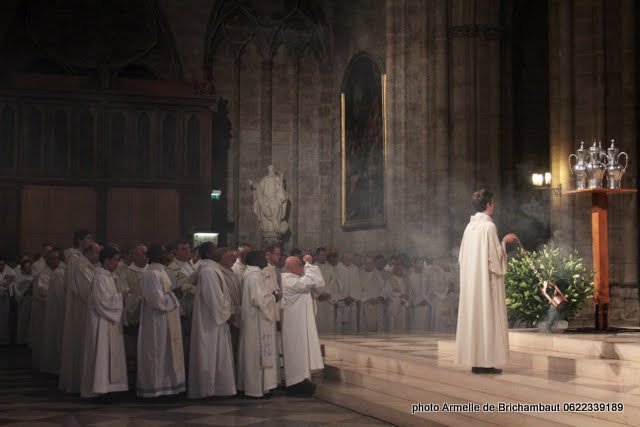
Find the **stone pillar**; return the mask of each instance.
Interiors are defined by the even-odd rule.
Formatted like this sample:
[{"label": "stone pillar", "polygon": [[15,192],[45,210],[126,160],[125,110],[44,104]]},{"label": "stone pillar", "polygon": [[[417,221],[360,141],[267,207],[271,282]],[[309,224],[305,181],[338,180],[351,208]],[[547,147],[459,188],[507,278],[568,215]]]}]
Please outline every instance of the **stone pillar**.
[{"label": "stone pillar", "polygon": [[427,26],[430,30],[427,36],[427,49],[428,57],[432,59],[427,62],[427,94],[425,102],[429,105],[428,114],[428,134],[426,159],[427,173],[427,194],[421,196],[426,199],[426,212],[428,212],[428,222],[437,225],[428,227],[429,245],[427,255],[438,257],[446,256],[451,248],[459,242],[451,242],[449,230],[450,216],[448,209],[449,201],[449,154],[450,140],[449,117],[450,111],[449,88],[449,66],[448,57],[449,53],[447,0],[430,0],[427,6]]},{"label": "stone pillar", "polygon": [[452,0],[449,4],[449,15],[450,121],[449,181],[451,228],[453,242],[459,241],[471,211],[470,200],[472,192],[483,186],[491,189],[499,201],[501,168],[500,158],[501,136],[501,53],[500,0]]},{"label": "stone pillar", "polygon": [[[549,5],[549,58],[550,148],[551,170],[554,185],[561,185],[564,190],[574,188],[572,177],[568,168],[568,157],[575,149],[575,142],[574,130],[572,125],[574,112],[572,107],[574,102],[573,69],[573,28],[571,3],[563,0],[550,0]],[[576,197],[565,197],[559,198],[553,197],[551,201],[551,232],[561,239],[561,243],[570,248],[575,247],[574,220],[573,215]]]},{"label": "stone pillar", "polygon": [[[570,174],[567,158],[583,139],[588,147],[594,139],[602,141],[604,149],[613,137],[618,147],[629,154],[632,159],[637,155],[636,97],[627,95],[636,93],[635,1],[629,0],[567,2],[562,0],[550,0],[549,9],[550,83],[550,135],[552,170],[554,180],[561,183],[564,191],[576,187]],[[637,195],[609,196],[609,242],[610,325],[638,324],[637,282],[638,278],[638,220]],[[591,225],[589,197],[564,195],[552,200],[551,219],[552,231],[559,232],[564,244],[579,251],[584,258],[591,262]],[[637,187],[637,171],[628,169],[622,183],[625,188]],[[592,319],[587,307],[581,314],[587,319]]]},{"label": "stone pillar", "polygon": [[387,245],[387,251],[403,251],[407,247],[408,233],[405,228],[407,195],[405,189],[407,182],[406,178],[407,142],[406,128],[407,124],[406,52],[407,24],[407,0],[386,0],[386,28],[387,38],[386,61],[387,68],[386,93],[386,129],[385,194],[387,233],[386,239]]},{"label": "stone pillar", "polygon": [[262,171],[265,171],[268,165],[272,164],[272,119],[273,111],[272,107],[273,87],[272,73],[273,71],[273,58],[268,58],[262,62],[261,71],[261,83],[260,138],[261,160]]},{"label": "stone pillar", "polygon": [[233,246],[236,247],[240,244],[238,230],[240,222],[240,186],[241,178],[240,169],[241,165],[240,161],[241,157],[240,116],[240,96],[241,88],[240,81],[241,59],[241,55],[236,55],[234,60],[233,89],[233,117],[232,128],[233,130],[232,137],[235,141],[232,145],[232,166],[234,173],[234,177],[232,185],[233,197],[233,217],[234,221],[233,240]]}]

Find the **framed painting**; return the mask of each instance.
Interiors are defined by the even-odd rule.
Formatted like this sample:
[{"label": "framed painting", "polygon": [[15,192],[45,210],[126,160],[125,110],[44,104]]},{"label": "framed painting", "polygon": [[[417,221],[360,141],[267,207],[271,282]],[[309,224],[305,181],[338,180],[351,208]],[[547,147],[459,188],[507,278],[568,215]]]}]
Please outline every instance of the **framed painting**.
[{"label": "framed painting", "polygon": [[384,227],[385,223],[384,183],[386,151],[386,75],[381,72],[377,64],[369,55],[361,54],[353,58],[343,81],[343,90],[341,94],[341,145],[342,167],[342,229],[346,231]]}]

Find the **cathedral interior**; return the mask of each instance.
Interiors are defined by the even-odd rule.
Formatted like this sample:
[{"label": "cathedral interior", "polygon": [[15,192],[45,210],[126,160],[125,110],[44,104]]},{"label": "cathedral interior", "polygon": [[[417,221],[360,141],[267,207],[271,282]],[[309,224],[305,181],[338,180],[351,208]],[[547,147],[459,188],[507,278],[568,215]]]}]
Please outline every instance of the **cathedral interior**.
[{"label": "cathedral interior", "polygon": [[[262,235],[254,214],[249,180],[258,181],[271,163],[282,174],[289,198],[285,247],[314,248],[324,245],[366,253],[410,253],[436,258],[454,254],[469,214],[469,194],[483,186],[494,190],[499,208],[496,221],[501,233],[516,232],[531,250],[554,237],[591,258],[589,201],[587,196],[566,195],[532,186],[531,174],[551,172],[551,188],[575,189],[568,158],[580,145],[613,140],[631,158],[621,186],[637,189],[637,9],[634,2],[496,0],[404,1],[156,1],[62,2],[9,0],[4,2],[0,35],[0,148],[1,252],[10,257],[37,250],[44,241],[68,247],[72,230],[82,226],[95,231],[98,240],[128,244],[138,241],[164,241],[202,231],[219,232],[219,244],[259,243]],[[638,262],[638,201],[634,194],[612,197],[609,218],[611,282],[622,300],[637,300]],[[344,109],[361,113],[348,119],[347,141],[376,140],[378,147],[368,164],[341,158]],[[341,93],[364,90],[352,82],[384,76],[384,99],[361,96],[342,108]],[[620,320],[639,320],[637,307],[633,313],[620,307],[614,308]],[[210,200],[213,188],[222,191],[219,200]],[[379,118],[368,124],[367,108]],[[363,153],[351,150],[354,159]]]},{"label": "cathedral interior", "polygon": [[[496,222],[500,235],[515,231],[526,248],[535,249],[552,240],[592,260],[591,198],[566,192],[577,188],[569,158],[580,146],[591,147],[595,141],[609,148],[612,138],[629,159],[620,187],[638,189],[640,112],[640,6],[633,0],[114,0],[4,0],[0,20],[0,251],[7,259],[38,251],[43,241],[69,247],[73,229],[92,229],[98,241],[128,245],[190,237],[197,232],[218,232],[218,245],[235,246],[244,241],[259,246],[264,237],[253,208],[252,182],[258,182],[272,165],[281,176],[287,195],[285,249],[325,246],[373,255],[404,252],[436,259],[455,256],[470,213],[470,195],[479,188],[490,188],[496,196]],[[640,240],[638,233],[639,207],[637,192],[610,196],[608,210],[610,322],[618,326],[638,326],[640,319],[638,280]],[[532,175],[548,173],[550,179],[540,186],[532,184]],[[593,307],[588,305],[581,318],[591,319]]]}]

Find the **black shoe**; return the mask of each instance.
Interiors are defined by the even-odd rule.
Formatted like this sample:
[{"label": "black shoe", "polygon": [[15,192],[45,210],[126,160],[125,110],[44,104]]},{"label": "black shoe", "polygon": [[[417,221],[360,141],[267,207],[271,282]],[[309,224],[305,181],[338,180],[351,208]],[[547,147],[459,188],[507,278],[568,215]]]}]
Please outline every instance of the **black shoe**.
[{"label": "black shoe", "polygon": [[301,397],[309,397],[313,395],[315,391],[316,385],[312,383],[307,379],[301,382],[288,387],[287,387],[285,391],[288,396]]},{"label": "black shoe", "polygon": [[477,374],[501,374],[503,369],[499,369],[491,367],[472,367],[472,373]]}]

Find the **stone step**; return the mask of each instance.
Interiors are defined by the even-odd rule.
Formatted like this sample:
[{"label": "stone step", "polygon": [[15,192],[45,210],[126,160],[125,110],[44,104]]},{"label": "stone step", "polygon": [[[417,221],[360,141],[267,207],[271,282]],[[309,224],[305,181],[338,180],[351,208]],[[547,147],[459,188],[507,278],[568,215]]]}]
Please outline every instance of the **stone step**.
[{"label": "stone step", "polygon": [[[499,396],[506,402],[516,401],[538,403],[543,396],[545,401],[560,402],[620,402],[624,404],[624,412],[596,412],[589,414],[602,420],[630,424],[632,419],[636,423],[640,423],[640,396],[625,392],[623,385],[594,379],[600,388],[590,387],[588,383],[568,382],[566,377],[556,381],[552,378],[563,374],[555,374],[551,377],[545,372],[520,368],[505,372],[501,375],[475,375],[470,373],[468,369],[443,359],[433,360],[375,349],[365,349],[346,344],[331,342],[325,342],[326,359],[347,362],[356,365],[420,379],[429,379],[429,381],[463,387],[467,389]],[[637,391],[637,387],[630,386],[627,390]],[[582,378],[570,377],[578,380]]]},{"label": "stone step", "polygon": [[[626,360],[597,358],[578,353],[564,352],[528,347],[522,347],[511,344],[509,365],[546,371],[604,380],[627,384],[640,385],[640,363]],[[450,355],[455,355],[455,341],[449,340],[439,340],[438,345],[438,353]]]},{"label": "stone step", "polygon": [[613,334],[602,333],[598,334],[587,333],[581,334],[560,333],[548,334],[538,333],[531,330],[509,330],[509,345],[517,347],[576,354],[588,357],[616,360],[622,360],[640,363],[640,330],[636,332]]},{"label": "stone step", "polygon": [[[621,424],[585,418],[577,414],[561,413],[523,413],[490,411],[482,408],[483,403],[505,401],[502,397],[479,391],[469,390],[461,387],[390,373],[369,368],[363,368],[346,362],[328,361],[325,370],[325,374],[334,380],[375,391],[416,403],[439,405],[438,411],[433,412],[444,414],[446,422],[452,425],[458,425],[450,415],[462,415],[474,421],[467,421],[470,425],[476,422],[488,423],[492,425],[551,427],[570,425],[591,426],[599,426],[606,425],[617,426]],[[475,412],[467,412],[461,413],[444,411],[444,405],[467,404],[472,402],[478,404],[481,410]]]}]

